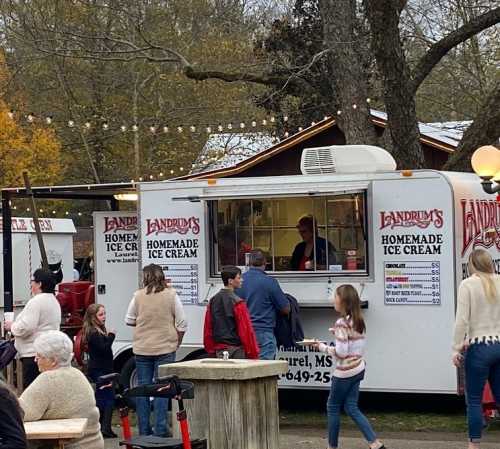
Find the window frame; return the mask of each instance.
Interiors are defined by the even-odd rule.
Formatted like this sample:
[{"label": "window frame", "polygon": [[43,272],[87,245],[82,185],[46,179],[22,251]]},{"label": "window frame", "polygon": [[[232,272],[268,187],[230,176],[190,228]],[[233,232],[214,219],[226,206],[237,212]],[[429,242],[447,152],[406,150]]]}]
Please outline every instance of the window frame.
[{"label": "window frame", "polygon": [[[275,277],[286,279],[301,278],[370,278],[372,271],[372,255],[373,237],[369,238],[373,233],[369,232],[371,224],[369,201],[371,197],[371,190],[368,186],[356,187],[337,189],[319,189],[313,192],[302,191],[277,194],[273,192],[257,193],[253,195],[212,195],[203,199],[206,203],[208,219],[208,237],[207,242],[209,246],[208,250],[209,276],[213,279],[220,278],[220,269],[218,272],[219,245],[217,239],[217,222],[216,205],[218,201],[232,200],[236,201],[247,200],[268,200],[292,198],[321,198],[353,194],[360,194],[363,200],[363,219],[360,223],[364,239],[365,263],[365,269],[333,271],[326,270],[302,271],[293,270],[281,271],[275,271],[274,238],[274,232],[271,233],[273,251],[272,270],[265,271]],[[328,241],[328,224],[325,223],[326,237]],[[270,229],[275,230],[273,222]]]}]

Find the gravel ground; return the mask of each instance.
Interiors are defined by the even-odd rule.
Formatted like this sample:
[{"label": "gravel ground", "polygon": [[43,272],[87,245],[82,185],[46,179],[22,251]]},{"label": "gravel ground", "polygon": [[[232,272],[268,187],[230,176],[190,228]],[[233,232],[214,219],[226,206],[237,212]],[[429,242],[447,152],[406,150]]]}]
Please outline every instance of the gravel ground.
[{"label": "gravel ground", "polygon": [[[399,433],[382,433],[381,437],[388,449],[466,449],[466,435],[456,433],[414,432],[403,432]],[[286,428],[282,429],[280,437],[280,445],[281,449],[325,449],[327,446],[324,429],[294,427],[293,429]],[[367,449],[366,442],[354,432],[345,432],[345,436],[341,438],[341,443],[339,447],[342,449]],[[497,432],[485,436],[481,445],[481,449],[499,449],[499,445],[500,436]],[[118,440],[106,440],[105,449],[119,449]],[[118,432],[119,428],[114,430]]]}]

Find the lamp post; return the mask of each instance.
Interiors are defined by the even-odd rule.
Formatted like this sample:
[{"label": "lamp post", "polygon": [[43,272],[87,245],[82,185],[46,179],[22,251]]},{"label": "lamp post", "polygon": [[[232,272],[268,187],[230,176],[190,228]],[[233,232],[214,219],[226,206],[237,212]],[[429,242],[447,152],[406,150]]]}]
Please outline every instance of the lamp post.
[{"label": "lamp post", "polygon": [[489,194],[492,194],[500,192],[500,150],[491,144],[487,146],[483,146],[477,149],[473,154],[471,160],[471,164],[474,171],[482,180],[481,183],[484,191]]}]

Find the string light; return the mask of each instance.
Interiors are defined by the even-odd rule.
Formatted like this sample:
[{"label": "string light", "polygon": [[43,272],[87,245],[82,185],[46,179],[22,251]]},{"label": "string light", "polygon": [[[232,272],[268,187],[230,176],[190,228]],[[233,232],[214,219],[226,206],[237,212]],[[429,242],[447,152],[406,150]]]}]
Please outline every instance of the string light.
[{"label": "string light", "polygon": [[27,119],[29,123],[33,123],[35,119],[35,115],[31,113],[29,115],[28,113]]},{"label": "string light", "polygon": [[241,122],[240,124],[240,128],[243,129],[245,128],[245,123]]},{"label": "string light", "polygon": [[195,131],[196,133],[196,127],[193,125],[190,126],[190,131],[194,133]]},{"label": "string light", "polygon": [[141,177],[139,177],[139,181],[142,182],[143,180],[143,178]]},{"label": "string light", "polygon": [[180,167],[180,171],[183,172],[184,170],[184,168],[182,167]]},{"label": "string light", "polygon": [[300,132],[304,131],[303,130],[303,127],[299,127],[298,130]]},{"label": "string light", "polygon": [[339,109],[337,112],[337,115],[341,115],[342,113],[341,109],[340,111]]},{"label": "string light", "polygon": [[71,128],[74,127],[74,123],[75,124],[73,120],[69,120],[68,122],[68,126]]},{"label": "string light", "polygon": [[125,125],[121,125],[120,129],[122,132],[126,132],[127,131],[127,127]]},{"label": "string light", "polygon": [[232,128],[232,123],[229,123],[227,126],[227,127],[230,131]]},{"label": "string light", "polygon": [[53,118],[52,116],[47,116],[45,120],[48,125],[52,124]]},{"label": "string light", "polygon": [[287,130],[284,134],[284,135],[287,139],[289,137],[289,133]]},{"label": "string light", "polygon": [[212,130],[210,126],[208,126],[206,127],[206,131],[209,135],[212,131]]},{"label": "string light", "polygon": [[10,110],[8,113],[8,117],[11,119],[15,118],[14,117],[14,110]]},{"label": "string light", "polygon": [[151,175],[148,177],[152,180],[155,178],[153,177],[155,176]]},{"label": "string light", "polygon": [[132,125],[132,130],[133,132],[137,132],[139,128],[137,124],[133,124],[135,125]]},{"label": "string light", "polygon": [[267,120],[265,119],[262,120],[262,125],[265,126],[267,125]]},{"label": "string light", "polygon": [[91,123],[87,121],[84,126],[85,126],[86,129],[90,129],[91,127]]},{"label": "string light", "polygon": [[357,109],[357,105],[355,104],[353,104],[352,107],[354,110]]},{"label": "string light", "polygon": [[256,121],[252,121],[251,123],[252,127],[256,127],[257,126],[257,122]]},{"label": "string light", "polygon": [[182,133],[183,131],[183,127],[182,126],[178,126],[177,129],[178,133]]},{"label": "string light", "polygon": [[371,103],[371,99],[369,98],[367,98],[366,101],[369,105]]},{"label": "string light", "polygon": [[218,126],[217,128],[220,133],[221,131],[222,133],[223,129],[222,125],[218,125]]},{"label": "string light", "polygon": [[311,124],[311,126],[315,126],[316,124],[316,122],[312,121]]},{"label": "string light", "polygon": [[271,124],[272,123],[275,123],[275,118],[273,115],[270,119]]},{"label": "string light", "polygon": [[287,122],[289,118],[287,118],[289,117],[285,115],[283,118],[284,122]]},{"label": "string light", "polygon": [[109,125],[106,121],[102,126],[103,130],[105,130],[105,131],[109,129]]},{"label": "string light", "polygon": [[154,124],[150,126],[149,129],[152,134],[155,134],[156,133],[156,129],[157,129],[155,125]]},{"label": "string light", "polygon": [[163,133],[165,133],[165,134],[169,132],[169,127],[167,126],[163,126]]},{"label": "string light", "polygon": [[159,175],[161,177],[165,176],[164,175],[163,172],[160,172]]}]

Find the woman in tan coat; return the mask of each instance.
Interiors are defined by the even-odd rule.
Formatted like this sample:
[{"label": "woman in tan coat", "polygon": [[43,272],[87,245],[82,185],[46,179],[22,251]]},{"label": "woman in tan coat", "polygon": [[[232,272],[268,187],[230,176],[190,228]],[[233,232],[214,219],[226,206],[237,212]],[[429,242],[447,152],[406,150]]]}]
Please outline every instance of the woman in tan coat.
[{"label": "woman in tan coat", "polygon": [[[158,367],[163,364],[174,362],[176,350],[180,346],[184,334],[187,328],[187,323],[181,302],[175,290],[167,285],[162,268],[154,263],[143,268],[143,289],[136,291],[129,305],[125,321],[127,325],[134,326],[133,348],[139,385],[152,384],[158,377]],[[136,401],[139,431],[140,435],[153,435],[163,437],[171,435],[166,420],[168,403],[166,399],[160,398],[155,398],[153,404],[155,418],[153,430],[150,424],[150,402],[148,398],[137,398]]]}]

